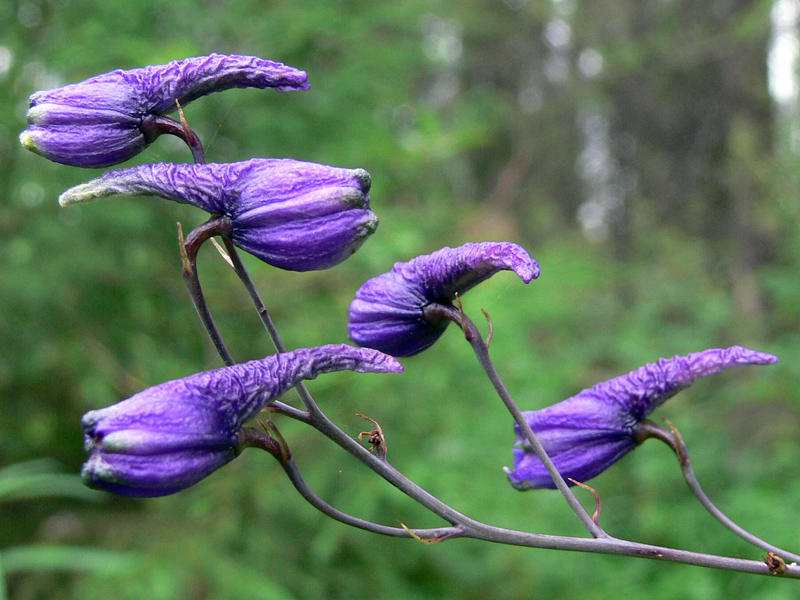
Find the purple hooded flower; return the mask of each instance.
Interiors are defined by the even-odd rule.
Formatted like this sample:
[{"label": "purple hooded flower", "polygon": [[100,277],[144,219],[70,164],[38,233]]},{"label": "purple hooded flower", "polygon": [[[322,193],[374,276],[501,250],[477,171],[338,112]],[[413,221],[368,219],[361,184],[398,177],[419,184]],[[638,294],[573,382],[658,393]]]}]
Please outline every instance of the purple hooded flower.
[{"label": "purple hooded flower", "polygon": [[505,242],[467,243],[457,248],[446,247],[429,255],[419,256],[406,263],[396,263],[392,270],[367,281],[358,291],[349,309],[349,331],[351,339],[359,345],[374,348],[394,356],[408,356],[421,352],[433,344],[442,334],[449,323],[447,319],[426,317],[426,308],[434,304],[451,306],[454,299],[501,270],[513,270],[526,284],[539,276],[539,266],[521,246]]},{"label": "purple hooded flower", "polygon": [[266,405],[303,379],[313,379],[319,374],[342,370],[379,373],[402,372],[402,366],[394,359],[375,351],[343,345],[332,345],[297,350],[172,381],[147,389],[113,406],[89,412],[84,416],[85,444],[89,457],[82,470],[83,482],[90,487],[132,497],[153,497],[171,494],[191,486],[236,457],[240,453],[239,436],[243,424]]},{"label": "purple hooded flower", "polygon": [[[712,349],[683,356],[677,356],[646,365],[625,375],[599,384],[557,404],[523,414],[562,476],[584,482],[598,475],[636,447],[635,426],[661,404],[700,378],[716,374],[731,366],[777,363],[778,359],[772,355],[736,346],[726,349]],[[506,469],[511,484],[519,490],[556,487],[540,460],[527,445],[517,428],[516,445],[522,447],[514,449],[514,470]]]},{"label": "purple hooded flower", "polygon": [[196,206],[228,220],[231,240],[235,245],[274,266],[293,271],[326,269],[340,263],[354,253],[377,228],[379,218],[370,210],[368,193],[371,183],[369,174],[362,169],[351,170],[286,159],[253,159],[244,162],[225,164],[151,164],[109,172],[99,178],[67,190],[58,200],[63,207],[113,195],[131,196],[152,195]]},{"label": "purple hooded flower", "polygon": [[136,155],[166,130],[173,132],[177,123],[165,116],[177,110],[177,103],[183,106],[204,95],[233,88],[273,88],[279,91],[307,90],[307,73],[282,64],[250,56],[213,55],[174,61],[168,64],[129,70],[118,70],[49,91],[36,92],[30,98],[30,106],[27,116],[29,128],[21,134],[20,141],[24,147],[55,162],[82,167],[103,167],[118,164]]}]

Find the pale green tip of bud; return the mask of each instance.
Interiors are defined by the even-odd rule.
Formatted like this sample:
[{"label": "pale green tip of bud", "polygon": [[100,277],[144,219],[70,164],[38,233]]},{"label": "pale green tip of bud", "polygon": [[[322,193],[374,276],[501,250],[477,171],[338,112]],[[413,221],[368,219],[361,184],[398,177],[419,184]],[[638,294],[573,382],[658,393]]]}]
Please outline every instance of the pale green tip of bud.
[{"label": "pale green tip of bud", "polygon": [[19,137],[20,142],[24,148],[32,152],[39,154],[40,152],[32,134],[26,130],[21,133]]},{"label": "pale green tip of bud", "polygon": [[68,207],[73,205],[87,203],[97,199],[106,197],[111,195],[115,192],[107,186],[103,186],[96,181],[78,185],[67,190],[59,196],[58,200],[61,207]]}]

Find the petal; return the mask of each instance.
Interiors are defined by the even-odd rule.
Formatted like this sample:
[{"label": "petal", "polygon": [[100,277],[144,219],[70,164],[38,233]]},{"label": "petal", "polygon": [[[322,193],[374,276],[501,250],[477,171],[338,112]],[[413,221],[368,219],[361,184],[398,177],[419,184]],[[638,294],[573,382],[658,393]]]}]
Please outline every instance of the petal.
[{"label": "petal", "polygon": [[186,384],[186,379],[167,382],[147,389],[126,400],[105,408],[88,412],[81,420],[86,434],[89,438],[99,440],[115,432],[140,430],[145,431],[157,431],[199,436],[213,434],[228,438],[235,431],[228,413],[223,410],[206,395],[200,394]]},{"label": "petal", "polygon": [[454,300],[456,293],[462,294],[502,270],[513,270],[526,284],[539,276],[540,270],[538,265],[520,245],[506,242],[484,242],[482,243],[469,243],[456,248],[446,247],[430,255],[418,257],[400,267],[406,280],[414,283],[427,299],[433,302],[448,303]]},{"label": "petal", "polygon": [[246,165],[239,174],[239,185],[236,202],[226,207],[232,219],[246,226],[264,225],[296,218],[322,217],[339,211],[344,207],[355,208],[369,208],[368,192],[371,186],[370,175],[364,169],[347,169],[289,159],[255,159],[242,164]]},{"label": "petal", "polygon": [[[361,373],[401,373],[404,369],[399,362],[390,356],[376,351],[342,344],[300,349],[275,355],[262,359],[209,372],[208,377],[203,379],[192,377],[183,380],[190,386],[197,384],[199,389],[213,390],[217,399],[221,396],[228,401],[239,423],[243,423],[266,405],[302,380],[314,379],[321,374],[344,370],[349,370]],[[235,391],[232,396],[223,392],[229,388]]]},{"label": "petal", "polygon": [[282,224],[263,228],[243,227],[237,222],[232,235],[232,241],[240,248],[268,263],[279,268],[295,271],[305,271],[327,269],[342,262],[356,252],[377,228],[379,221],[377,215],[370,210],[352,209],[322,218],[299,219]]},{"label": "petal", "polygon": [[65,207],[111,196],[156,196],[182,203],[186,203],[196,206],[213,214],[223,214],[226,208],[231,202],[240,172],[248,168],[248,163],[190,165],[186,164],[158,163],[111,171],[100,177],[65,191],[59,198],[60,205]]},{"label": "petal", "polygon": [[135,77],[129,77],[130,71],[116,70],[77,83],[50,90],[36,92],[30,96],[28,118],[35,120],[45,119],[41,115],[45,107],[52,107],[47,110],[54,110],[54,106],[75,107],[87,111],[106,111],[111,115],[125,115],[124,117],[114,116],[113,123],[119,118],[140,118],[148,112],[141,99],[141,91],[135,87]]},{"label": "petal", "polygon": [[82,167],[101,167],[113,165],[128,159],[137,154],[147,145],[143,135],[139,129],[121,124],[97,124],[80,126],[68,125],[31,126],[20,134],[20,142],[26,149],[58,163]]},{"label": "petal", "polygon": [[61,104],[46,102],[42,102],[31,107],[27,114],[27,122],[32,125],[44,126],[61,125],[79,126],[92,125],[123,125],[133,127],[138,127],[142,119],[137,115],[131,115],[113,108],[92,108],[82,103],[78,105]]},{"label": "petal", "polygon": [[279,91],[302,90],[309,89],[305,72],[283,64],[251,56],[213,54],[208,56],[196,57],[173,61],[167,64],[127,70],[117,70],[52,90],[34,93],[30,98],[30,107],[46,104],[66,105],[99,110],[112,110],[128,115],[142,117],[148,114],[163,114],[177,109],[176,100],[184,106],[198,98],[214,92],[235,88],[273,88]]},{"label": "petal", "polygon": [[[266,404],[304,379],[314,379],[320,374],[343,370],[378,373],[402,372],[402,366],[393,358],[376,351],[344,345],[328,345],[319,347],[300,349],[167,382],[147,389],[110,407],[89,412],[84,416],[83,423],[89,447],[103,446],[103,438],[121,431],[128,432],[121,439],[137,448],[136,452],[145,452],[139,443],[143,438],[135,438],[131,431],[164,432],[169,436],[180,435],[196,436],[200,440],[206,435],[228,440],[236,434],[243,424]],[[157,438],[144,436],[158,446]],[[164,441],[165,445],[171,447],[172,442]]]},{"label": "petal", "polygon": [[221,450],[235,447],[237,440],[236,436],[226,432],[214,433],[200,433],[158,430],[150,431],[143,429],[131,429],[112,432],[104,436],[99,447],[105,454],[152,455],[163,455],[185,450]]},{"label": "petal", "polygon": [[168,495],[185,489],[201,480],[236,457],[235,450],[231,447],[225,450],[211,451],[190,451],[154,456],[93,453],[82,468],[81,474],[83,482],[89,487],[131,497],[154,497]]},{"label": "petal", "polygon": [[[559,471],[565,479],[570,478],[583,482],[599,474],[635,447],[632,432],[633,422],[623,413],[593,399],[579,395],[537,411],[524,413],[525,418]],[[516,426],[517,438],[515,443],[523,448],[514,450],[516,471],[508,471],[510,482],[519,489],[555,488],[554,484],[544,465],[529,447]]]},{"label": "petal", "polygon": [[615,404],[637,422],[648,415],[657,407],[680,391],[687,388],[700,378],[716,374],[730,367],[746,365],[761,365],[777,363],[778,359],[773,355],[744,348],[739,345],[725,349],[712,349],[687,355],[661,359],[655,363],[650,363],[625,375],[597,385],[584,391],[579,395],[595,398],[604,404]]},{"label": "petal", "polygon": [[251,56],[211,54],[203,57],[195,57],[174,61],[166,65],[152,66],[132,71],[138,78],[140,87],[149,101],[149,112],[164,114],[177,109],[176,99],[184,106],[196,99],[211,93],[234,88],[273,88],[280,92],[309,89],[306,72],[294,68],[283,64]]},{"label": "petal", "polygon": [[[568,485],[574,485],[569,479],[585,482],[602,473],[635,447],[632,438],[603,431],[585,431],[570,440],[562,439],[555,444],[541,440],[559,473],[567,480]],[[555,490],[555,484],[541,461],[533,452],[514,448],[514,470],[507,469],[509,480],[514,487],[521,490],[546,488]],[[552,446],[560,447],[561,451],[557,450]]]}]

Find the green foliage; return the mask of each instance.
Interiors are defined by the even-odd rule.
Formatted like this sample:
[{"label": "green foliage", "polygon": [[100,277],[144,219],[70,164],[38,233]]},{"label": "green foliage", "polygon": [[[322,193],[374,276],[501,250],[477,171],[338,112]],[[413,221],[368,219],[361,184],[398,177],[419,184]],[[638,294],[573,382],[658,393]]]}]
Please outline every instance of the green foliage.
[{"label": "green foliage", "polygon": [[[769,3],[728,2],[723,8],[656,0],[397,2],[306,0],[255,2],[14,0],[0,4],[0,48],[11,51],[8,70],[0,69],[0,338],[0,465],[49,456],[77,471],[84,457],[79,418],[87,410],[115,402],[151,385],[220,365],[195,316],[181,279],[175,222],[190,230],[204,218],[197,210],[148,198],[116,200],[65,210],[55,206],[58,193],[99,174],[48,163],[18,147],[28,93],[105,72],[213,52],[235,52],[279,60],[308,71],[313,89],[299,94],[235,90],[196,101],[185,113],[215,162],[283,156],[369,170],[373,178],[372,203],[382,222],[377,232],[353,258],[331,271],[299,274],[278,272],[245,258],[289,347],[346,342],[346,309],[360,283],[411,256],[470,241],[505,239],[523,244],[542,265],[542,277],[528,286],[501,274],[465,296],[465,309],[477,321],[484,307],[493,320],[492,355],[522,409],[539,408],[659,357],[737,343],[777,353],[780,365],[729,373],[698,384],[660,409],[683,432],[703,487],[736,521],[779,546],[794,547],[800,523],[800,483],[795,479],[800,433],[800,247],[796,156],[778,136],[764,77]],[[144,501],[112,499],[101,506],[21,496],[0,508],[7,570],[23,561],[83,575],[9,573],[12,598],[303,598],[617,598],[621,588],[632,598],[795,597],[791,582],[613,557],[557,553],[456,540],[431,546],[377,537],[325,519],[302,501],[268,457],[249,452],[199,485],[173,497]],[[500,467],[511,462],[512,426],[454,327],[429,351],[407,361],[404,376],[333,374],[310,384],[324,410],[354,436],[370,427],[356,412],[376,418],[388,435],[389,460],[416,482],[467,514],[497,525],[580,536],[581,528],[557,493],[511,490]],[[653,543],[758,558],[759,553],[719,527],[688,494],[669,450],[650,442],[591,483],[603,496],[601,523],[613,534]],[[339,509],[392,525],[433,526],[441,524],[319,437],[285,418],[277,421],[312,488]],[[237,360],[263,356],[272,348],[235,277],[212,248],[200,255],[200,275],[213,313]],[[608,187],[621,195],[622,208],[610,214],[607,239],[588,242],[575,219],[593,184],[578,174],[588,135],[581,123],[594,114],[607,122],[615,170]],[[190,160],[181,144],[162,137],[135,162]],[[571,25],[571,42],[559,51],[546,41],[547,27],[558,17]],[[590,77],[575,69],[582,50],[600,51],[603,70]],[[67,513],[79,526],[66,532],[47,527],[50,517]],[[557,58],[568,64],[568,79],[546,77]]]}]

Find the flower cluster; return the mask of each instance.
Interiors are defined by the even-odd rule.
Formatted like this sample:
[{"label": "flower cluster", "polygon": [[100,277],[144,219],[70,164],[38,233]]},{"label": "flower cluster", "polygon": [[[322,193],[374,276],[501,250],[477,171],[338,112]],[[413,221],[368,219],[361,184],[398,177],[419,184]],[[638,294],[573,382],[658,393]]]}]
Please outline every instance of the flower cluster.
[{"label": "flower cluster", "polygon": [[[155,196],[195,206],[209,213],[218,232],[236,246],[275,267],[295,272],[330,268],[346,260],[376,229],[379,220],[370,207],[371,176],[362,169],[347,169],[287,159],[254,159],[228,164],[206,164],[201,144],[185,123],[168,115],[206,94],[233,88],[271,88],[281,91],[309,89],[305,71],[255,57],[215,54],[127,71],[116,71],[31,97],[27,129],[19,136],[24,147],[55,162],[81,167],[104,167],[118,164],[138,154],[164,132],[180,136],[189,144],[197,164],[150,164],[115,170],[63,192],[58,201],[65,207],[111,196]],[[244,423],[298,382],[338,370],[380,373],[403,371],[395,357],[413,356],[432,346],[453,320],[470,335],[477,330],[462,314],[458,297],[502,270],[512,271],[526,284],[539,276],[539,266],[521,246],[506,242],[481,242],[441,250],[400,263],[361,286],[349,308],[349,335],[361,348],[343,345],[306,348],[191,376],[152,387],[110,407],[86,413],[83,422],[88,459],[81,473],[88,486],[127,496],[163,496],[188,488],[235,458],[252,441]],[[737,346],[664,359],[593,387],[555,405],[523,415],[562,477],[583,482],[603,472],[642,441],[640,424],[659,405],[695,381],[733,366],[776,363],[775,356]],[[506,469],[511,483],[517,489],[555,488],[551,475],[518,427],[513,469]],[[479,359],[497,388],[502,386],[488,368],[488,343]],[[300,419],[314,419],[313,401]],[[286,413],[298,417],[297,411],[282,405]]]},{"label": "flower cluster", "polygon": [[[351,256],[378,227],[378,218],[369,206],[370,175],[362,169],[345,169],[291,160],[256,159],[232,164],[152,164],[115,171],[62,193],[60,204],[67,206],[106,196],[153,195],[191,204],[229,221],[231,242],[269,264],[287,270],[304,271],[330,268]],[[309,89],[306,72],[258,57],[215,54],[127,71],[119,70],[54,90],[32,94],[28,116],[29,128],[19,136],[24,147],[56,162],[81,167],[113,166],[136,155],[163,133],[173,133],[189,140],[186,125],[166,115],[202,96],[233,88],[272,88],[282,91]]]},{"label": "flower cluster", "polygon": [[[175,134],[187,141],[198,164],[150,164],[114,171],[62,193],[60,203],[64,207],[102,197],[152,195],[200,207],[225,224],[221,230],[235,245],[274,266],[287,270],[302,271],[330,268],[351,256],[377,228],[378,218],[369,207],[370,175],[362,169],[346,169],[286,159],[256,159],[230,164],[205,164],[203,148],[182,117],[179,122],[168,115],[204,95],[233,88],[272,88],[278,91],[308,90],[307,75],[298,69],[256,57],[216,54],[126,71],[119,70],[54,90],[31,95],[27,129],[20,136],[22,146],[53,161],[79,167],[114,166],[136,155],[163,133]],[[187,488],[234,458],[246,446],[242,439],[244,422],[298,381],[344,368],[360,372],[402,372],[398,361],[377,351],[346,346],[325,346],[286,353],[157,385],[111,407],[89,412],[83,420],[89,457],[81,473],[86,485],[128,496],[162,496]]]}]

